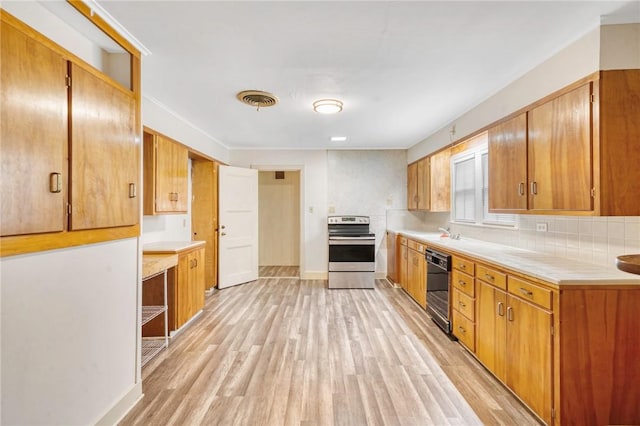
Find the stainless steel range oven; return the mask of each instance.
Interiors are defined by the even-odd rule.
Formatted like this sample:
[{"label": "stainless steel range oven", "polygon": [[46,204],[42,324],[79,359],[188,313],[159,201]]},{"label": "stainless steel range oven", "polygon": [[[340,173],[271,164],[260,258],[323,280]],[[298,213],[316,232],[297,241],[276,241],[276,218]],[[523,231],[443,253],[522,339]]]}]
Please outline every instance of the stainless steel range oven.
[{"label": "stainless steel range oven", "polygon": [[427,266],[427,280],[426,284],[427,292],[427,310],[430,314],[434,322],[447,334],[451,334],[451,327],[449,317],[450,295],[450,284],[451,256],[427,248],[425,255]]},{"label": "stainless steel range oven", "polygon": [[370,218],[366,216],[328,216],[329,245],[328,288],[374,288],[375,280],[375,234],[369,231]]}]

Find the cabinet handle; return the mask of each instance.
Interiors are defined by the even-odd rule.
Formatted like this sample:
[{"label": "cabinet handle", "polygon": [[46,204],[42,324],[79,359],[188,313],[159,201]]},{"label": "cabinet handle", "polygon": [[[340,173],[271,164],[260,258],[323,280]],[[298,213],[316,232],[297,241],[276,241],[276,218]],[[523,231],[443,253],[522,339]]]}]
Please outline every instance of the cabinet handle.
[{"label": "cabinet handle", "polygon": [[192,260],[194,260],[194,268],[198,266],[198,259],[196,258]]},{"label": "cabinet handle", "polygon": [[522,294],[526,296],[531,297],[533,296],[533,293],[530,291],[526,289],[521,287],[519,290]]},{"label": "cabinet handle", "polygon": [[49,180],[49,184],[50,188],[49,189],[51,193],[60,193],[62,190],[62,182],[61,173],[53,172],[55,173],[50,173]]},{"label": "cabinet handle", "polygon": [[134,183],[130,183],[129,186],[129,198],[136,198],[137,194],[136,188],[136,184]]},{"label": "cabinet handle", "polygon": [[466,282],[462,280],[460,280],[458,281],[459,285],[464,286],[466,286]]},{"label": "cabinet handle", "polygon": [[467,306],[462,302],[460,300],[459,305],[461,308],[465,308]]},{"label": "cabinet handle", "polygon": [[494,281],[495,277],[489,274],[485,274],[485,278],[490,281]]},{"label": "cabinet handle", "polygon": [[525,183],[520,181],[518,191],[519,191],[519,195],[522,196],[525,194]]},{"label": "cabinet handle", "polygon": [[466,330],[461,326],[459,326],[458,329],[461,333],[466,333]]},{"label": "cabinet handle", "polygon": [[175,192],[170,192],[169,195],[170,201],[178,201],[179,197],[179,193]]},{"label": "cabinet handle", "polygon": [[466,265],[462,263],[461,262],[458,266],[459,268],[464,270],[465,268],[466,270]]},{"label": "cabinet handle", "polygon": [[531,195],[537,195],[537,183],[538,182],[535,181],[531,182]]},{"label": "cabinet handle", "polygon": [[497,307],[497,312],[498,316],[504,316],[504,304],[502,302],[498,302]]},{"label": "cabinet handle", "polygon": [[507,307],[507,312],[506,310],[507,316],[507,320],[509,321],[513,321],[513,311],[512,307]]}]

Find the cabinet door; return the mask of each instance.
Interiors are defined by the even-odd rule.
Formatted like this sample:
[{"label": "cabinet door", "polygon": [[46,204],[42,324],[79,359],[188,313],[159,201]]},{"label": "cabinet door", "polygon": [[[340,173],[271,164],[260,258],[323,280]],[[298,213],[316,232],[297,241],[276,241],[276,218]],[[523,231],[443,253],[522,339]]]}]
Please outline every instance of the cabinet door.
[{"label": "cabinet door", "polygon": [[395,233],[387,231],[386,233],[387,259],[387,276],[393,283],[397,283],[398,279],[396,267],[397,263],[396,256],[396,244],[399,240]]},{"label": "cabinet door", "polygon": [[175,295],[176,315],[176,330],[184,324],[191,318],[192,314],[193,292],[190,283],[192,273],[193,257],[188,253],[179,255],[178,262],[177,279]]},{"label": "cabinet door", "polygon": [[139,201],[136,195],[139,175],[139,140],[136,136],[135,121],[135,101],[133,93],[123,89],[77,66],[72,63],[71,106],[71,193],[70,201],[72,206],[70,228],[74,230],[112,227],[138,224],[139,216]]},{"label": "cabinet door", "polygon": [[530,111],[528,133],[529,141],[528,154],[529,176],[529,210],[551,210],[588,211],[593,209],[593,202],[591,194],[592,185],[591,136],[591,82],[535,108]]},{"label": "cabinet door", "polygon": [[425,264],[424,255],[414,250],[408,250],[408,292],[417,303],[424,308],[426,308],[426,295]]},{"label": "cabinet door", "polygon": [[204,308],[205,298],[205,249],[201,248],[193,252],[190,256],[189,264],[190,270],[189,284],[192,290],[191,298],[192,296],[192,307],[191,317]]},{"label": "cabinet door", "polygon": [[430,158],[428,157],[419,161],[417,167],[417,195],[418,199],[417,206],[417,210],[430,210]]},{"label": "cabinet door", "polygon": [[506,368],[507,386],[513,390],[522,400],[548,424],[551,424],[552,392],[552,342],[551,327],[553,323],[551,313],[512,296],[507,294],[507,351]]},{"label": "cabinet door", "polygon": [[527,209],[527,117],[525,112],[518,116],[492,127],[488,132],[488,167],[489,211],[521,211]]},{"label": "cabinet door", "polygon": [[[66,228],[66,200],[68,123],[67,118],[68,105],[66,80],[67,62],[53,51],[19,31],[4,21],[1,26],[1,56],[0,79],[1,94],[0,177],[0,191],[2,195],[0,223],[2,236],[62,231]],[[60,191],[56,186],[60,176]]]},{"label": "cabinet door", "polygon": [[407,171],[407,208],[410,210],[418,208],[418,191],[417,187],[418,175],[417,176],[418,163],[413,163],[408,166]]},{"label": "cabinet door", "polygon": [[450,158],[450,150],[446,149],[435,154],[430,157],[430,205],[429,210],[433,212],[443,212],[450,211],[450,189],[451,185]]},{"label": "cabinet door", "polygon": [[480,280],[476,280],[477,286],[477,337],[476,354],[480,361],[504,383],[506,380],[505,364],[506,328],[506,294],[505,292],[487,284]]},{"label": "cabinet door", "polygon": [[399,283],[401,287],[406,291],[408,291],[408,247],[405,245],[399,245],[398,264],[398,273]]},{"label": "cabinet door", "polygon": [[187,212],[188,162],[188,150],[184,147],[160,135],[156,135],[156,163],[155,212],[163,213]]}]

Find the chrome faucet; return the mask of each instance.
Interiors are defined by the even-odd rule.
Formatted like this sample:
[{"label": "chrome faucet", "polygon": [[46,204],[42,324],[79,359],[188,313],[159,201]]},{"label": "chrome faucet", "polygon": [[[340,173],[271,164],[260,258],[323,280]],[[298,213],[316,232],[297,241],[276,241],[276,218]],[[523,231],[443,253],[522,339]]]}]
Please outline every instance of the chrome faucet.
[{"label": "chrome faucet", "polygon": [[438,230],[443,232],[448,237],[455,240],[459,240],[460,238],[460,234],[452,234],[449,227],[445,228],[439,227]]}]

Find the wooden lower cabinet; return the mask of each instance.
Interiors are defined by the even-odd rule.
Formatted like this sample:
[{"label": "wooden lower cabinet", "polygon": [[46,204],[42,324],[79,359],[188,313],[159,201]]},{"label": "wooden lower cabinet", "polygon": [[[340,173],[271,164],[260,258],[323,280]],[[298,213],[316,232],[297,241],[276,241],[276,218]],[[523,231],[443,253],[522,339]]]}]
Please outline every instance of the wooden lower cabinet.
[{"label": "wooden lower cabinet", "polygon": [[[205,258],[206,250],[204,241],[195,241],[193,242],[161,242],[147,244],[143,249],[144,255],[155,254],[177,254],[178,262],[168,275],[167,294],[168,316],[168,330],[173,332],[179,329],[203,309],[205,301]],[[143,327],[143,337],[160,335],[160,323],[154,319]]]},{"label": "wooden lower cabinet", "polygon": [[408,252],[407,241],[406,237],[399,236],[398,239],[399,240],[397,248],[397,268],[398,282],[401,288],[407,291],[408,287],[407,285],[408,279]]},{"label": "wooden lower cabinet", "polygon": [[553,394],[552,389],[552,364],[553,348],[552,333],[553,317],[552,313],[512,296],[508,294],[507,299],[506,320],[506,382],[507,386],[517,394],[521,400],[548,424],[552,423]]},{"label": "wooden lower cabinet", "polygon": [[422,308],[426,308],[426,261],[424,255],[424,245],[411,240],[408,240],[408,263],[407,292]]},{"label": "wooden lower cabinet", "polygon": [[478,336],[476,348],[476,355],[481,362],[501,381],[506,382],[506,296],[506,292],[490,285],[480,280],[477,280],[477,332]]},{"label": "wooden lower cabinet", "polygon": [[187,322],[204,307],[205,289],[204,248],[199,248],[180,255],[178,260],[177,277],[177,285],[175,291],[175,297],[174,301],[175,313],[172,324],[171,309],[170,310],[169,328],[173,331],[178,329]]}]

